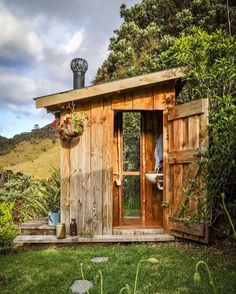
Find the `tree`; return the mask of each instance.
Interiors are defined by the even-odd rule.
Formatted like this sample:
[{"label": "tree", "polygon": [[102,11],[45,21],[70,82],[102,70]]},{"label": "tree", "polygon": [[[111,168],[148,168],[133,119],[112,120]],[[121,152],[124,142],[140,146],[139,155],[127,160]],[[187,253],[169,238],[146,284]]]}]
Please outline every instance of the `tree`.
[{"label": "tree", "polygon": [[[123,3],[120,10],[121,16],[124,20],[123,24],[115,31],[115,37],[111,38],[109,49],[110,53],[99,69],[96,76],[94,83],[99,83],[132,76],[145,73],[156,70],[153,60],[159,55],[170,47],[174,43],[175,39],[179,37],[181,33],[191,34],[192,25],[211,33],[219,29],[227,31],[229,26],[226,0],[195,0],[191,1],[185,0],[144,0],[139,4],[137,4],[128,9]],[[236,34],[236,7],[234,1],[229,1],[229,12],[232,34]]]}]

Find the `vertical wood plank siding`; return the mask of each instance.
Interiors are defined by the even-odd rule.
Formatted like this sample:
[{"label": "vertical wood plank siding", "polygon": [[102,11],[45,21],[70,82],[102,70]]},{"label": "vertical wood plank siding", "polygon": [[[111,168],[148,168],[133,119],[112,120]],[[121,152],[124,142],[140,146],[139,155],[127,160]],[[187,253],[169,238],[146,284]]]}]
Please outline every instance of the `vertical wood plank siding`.
[{"label": "vertical wood plank siding", "polygon": [[[83,135],[78,139],[73,139],[69,142],[63,141],[61,144],[61,221],[66,223],[67,235],[69,232],[69,226],[71,218],[75,218],[77,223],[78,230],[78,234],[83,235],[107,235],[112,234],[113,225],[119,225],[112,222],[119,217],[113,217],[113,201],[118,201],[119,196],[115,190],[113,196],[113,181],[117,178],[118,168],[118,163],[114,161],[113,152],[118,152],[114,147],[114,115],[116,110],[164,110],[174,99],[173,83],[168,87],[160,86],[153,88],[148,88],[123,94],[119,94],[104,98],[94,99],[90,101],[76,104],[76,112],[83,111],[87,113],[91,120],[90,124],[86,126]],[[150,152],[147,159],[147,168],[151,168],[151,156],[154,146],[151,138],[147,137],[147,144],[150,144]],[[66,115],[66,111],[61,114],[61,119]],[[150,121],[147,128],[153,128]],[[152,209],[150,206],[148,213],[152,214]],[[168,152],[164,150],[165,155]],[[159,133],[159,130],[154,131]]]},{"label": "vertical wood plank siding", "polygon": [[61,145],[61,158],[60,162],[61,180],[61,201],[60,205],[61,213],[61,222],[65,223],[67,231],[69,231],[70,217],[70,143],[62,140]]},{"label": "vertical wood plank siding", "polygon": [[145,88],[124,94],[117,94],[112,96],[112,109],[115,110],[164,110],[174,105],[175,101],[175,87],[173,82],[168,84],[164,83],[159,83],[161,84],[157,86],[148,88]]},{"label": "vertical wood plank siding", "polygon": [[102,193],[103,195],[102,186],[102,180],[103,158],[103,152],[102,154],[103,148],[103,100],[96,100],[91,102],[91,193],[90,198],[86,201],[90,201],[90,205],[89,209],[92,213],[91,220],[91,224],[92,232],[95,232],[100,235],[102,234]]},{"label": "vertical wood plank siding", "polygon": [[[80,162],[74,163],[79,166],[79,170],[80,172],[77,185],[77,200],[79,203],[79,209],[77,221],[78,221],[79,232],[78,233],[83,235],[83,234],[87,235],[91,234],[91,221],[90,223],[91,216],[90,201],[92,193],[91,182],[91,175],[90,177],[91,169],[91,124],[85,127],[84,133],[81,137],[81,142],[77,145],[79,156]],[[91,106],[90,102],[83,104],[79,107],[77,111],[84,111],[91,119]]]},{"label": "vertical wood plank siding", "polygon": [[[60,205],[61,215],[61,222],[65,223],[66,225],[66,230],[69,231],[70,217],[70,142],[63,140],[61,140],[60,159],[60,163],[61,183],[61,201]],[[61,114],[60,119],[60,123],[62,123],[62,121],[68,112],[64,111]]]},{"label": "vertical wood plank siding", "polygon": [[104,108],[103,117],[103,147],[102,151],[103,155],[102,183],[103,198],[102,201],[103,208],[102,223],[103,235],[111,235],[112,233],[113,206],[112,197],[113,197],[112,193],[113,181],[113,170],[112,166],[113,162],[113,119],[113,112],[111,108],[111,99],[107,97],[104,101],[103,110]]}]

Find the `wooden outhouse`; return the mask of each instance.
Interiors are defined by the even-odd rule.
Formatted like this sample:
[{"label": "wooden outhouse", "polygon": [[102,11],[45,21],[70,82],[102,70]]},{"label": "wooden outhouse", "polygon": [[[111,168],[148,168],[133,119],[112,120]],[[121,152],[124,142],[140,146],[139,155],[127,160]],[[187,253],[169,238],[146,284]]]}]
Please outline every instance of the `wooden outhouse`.
[{"label": "wooden outhouse", "polygon": [[[199,172],[199,167],[196,162],[198,153],[206,148],[208,144],[207,133],[207,117],[208,101],[204,99],[195,101],[180,105],[176,105],[176,97],[182,89],[183,84],[184,68],[175,68],[102,84],[36,98],[36,108],[44,108],[62,119],[68,112],[68,104],[73,102],[76,112],[83,111],[89,116],[90,121],[80,138],[76,138],[69,141],[61,140],[61,222],[66,223],[66,229],[68,234],[71,219],[75,217],[79,237],[89,236],[95,239],[107,241],[139,241],[159,240],[151,236],[165,234],[192,239],[197,241],[206,242],[208,238],[207,229],[203,224],[185,224],[183,215],[180,213],[187,201],[188,213],[195,213],[198,208],[198,200],[186,197],[185,192],[190,186],[190,179],[200,179]],[[145,175],[155,170],[155,163],[154,156],[157,140],[162,135],[163,137],[162,153],[163,157],[163,186],[159,187],[147,179]],[[133,129],[127,128],[126,124],[130,116],[135,118]]]}]

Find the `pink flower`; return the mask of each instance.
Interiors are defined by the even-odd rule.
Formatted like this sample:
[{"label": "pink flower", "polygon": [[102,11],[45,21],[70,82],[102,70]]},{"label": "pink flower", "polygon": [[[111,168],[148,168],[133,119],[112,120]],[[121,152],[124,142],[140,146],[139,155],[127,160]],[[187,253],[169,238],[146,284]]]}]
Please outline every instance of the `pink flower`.
[{"label": "pink flower", "polygon": [[58,125],[58,121],[56,120],[55,120],[51,123],[53,127],[56,127]]},{"label": "pink flower", "polygon": [[70,117],[66,117],[66,124],[70,124]]}]

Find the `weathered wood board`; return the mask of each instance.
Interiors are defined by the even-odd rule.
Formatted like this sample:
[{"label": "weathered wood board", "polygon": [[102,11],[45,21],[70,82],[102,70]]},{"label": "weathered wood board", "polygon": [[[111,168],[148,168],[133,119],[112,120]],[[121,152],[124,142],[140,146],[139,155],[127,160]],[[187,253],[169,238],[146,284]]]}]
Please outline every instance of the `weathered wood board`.
[{"label": "weathered wood board", "polygon": [[166,112],[165,121],[166,127],[165,160],[165,179],[166,179],[164,199],[169,205],[165,212],[165,218],[164,222],[165,228],[169,229],[173,235],[208,243],[208,233],[207,228],[203,228],[202,224],[191,226],[191,230],[186,223],[187,219],[197,216],[199,204],[203,199],[202,191],[199,195],[192,194],[192,183],[199,184],[202,188],[202,180],[197,162],[199,152],[204,150],[208,147],[207,126],[208,120],[207,116],[208,106],[208,99],[202,99],[173,107],[169,112]]},{"label": "weathered wood board", "polygon": [[134,90],[127,93],[119,94],[112,95],[112,110],[132,110],[137,111],[142,110],[146,111],[151,110],[164,110],[168,108],[173,106],[175,102],[175,92],[174,83],[172,82],[167,84],[165,83],[161,83],[157,86],[153,87],[145,88],[138,90]]},{"label": "weathered wood board", "polygon": [[61,167],[62,179],[61,202],[62,222],[66,223],[67,234],[69,231],[69,225],[72,217],[76,219],[78,234],[82,235],[103,234],[111,234],[112,230],[112,219],[113,215],[112,206],[113,202],[112,187],[112,170],[113,130],[113,111],[111,108],[111,98],[106,98],[103,100],[96,100],[93,102],[85,102],[76,105],[75,111],[79,114],[80,110],[84,112],[90,117],[90,123],[85,128],[84,132],[80,138],[72,139],[70,142],[66,141],[61,141]]}]

